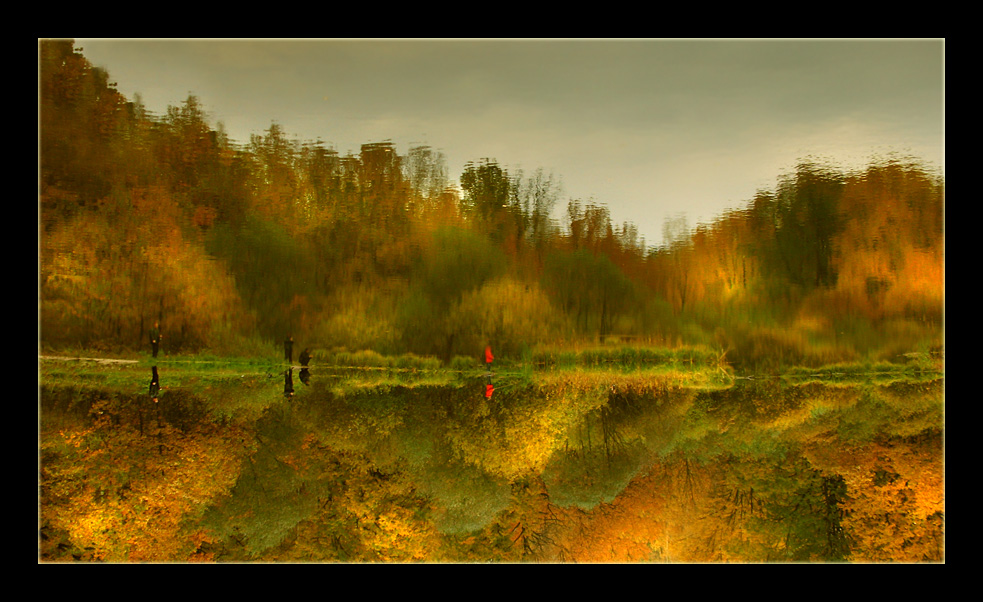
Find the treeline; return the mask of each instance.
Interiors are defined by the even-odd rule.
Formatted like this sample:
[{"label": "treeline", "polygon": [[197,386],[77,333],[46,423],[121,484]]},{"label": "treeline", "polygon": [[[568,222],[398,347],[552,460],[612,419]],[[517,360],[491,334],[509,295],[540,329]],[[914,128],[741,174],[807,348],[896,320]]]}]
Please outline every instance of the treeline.
[{"label": "treeline", "polygon": [[160,321],[167,351],[258,354],[290,334],[304,347],[357,349],[439,356],[474,355],[489,342],[504,356],[517,356],[538,343],[574,343],[618,336],[658,344],[708,344],[737,361],[809,362],[917,350],[941,343],[944,288],[943,181],[917,161],[891,158],[854,174],[806,160],[739,209],[692,229],[682,220],[667,221],[663,245],[648,248],[632,223],[615,224],[602,203],[565,198],[558,180],[545,172],[508,171],[490,157],[469,162],[454,189],[443,154],[423,145],[400,154],[391,142],[364,144],[358,154],[342,155],[318,141],[291,140],[276,123],[243,144],[229,139],[220,125],[210,125],[196,96],[158,116],[116,91],[107,72],[91,65],[70,40],[40,43],[40,287],[41,343],[48,349],[80,347],[119,351],[143,348],[150,324]]}]

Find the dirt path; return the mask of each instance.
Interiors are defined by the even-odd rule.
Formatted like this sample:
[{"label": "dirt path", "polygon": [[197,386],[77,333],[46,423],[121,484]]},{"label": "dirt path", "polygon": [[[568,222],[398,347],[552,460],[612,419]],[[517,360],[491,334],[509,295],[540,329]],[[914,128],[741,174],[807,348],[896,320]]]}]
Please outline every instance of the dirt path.
[{"label": "dirt path", "polygon": [[39,356],[39,360],[48,361],[68,361],[91,362],[110,365],[115,364],[137,364],[139,360],[112,359],[108,358],[71,357],[65,356]]}]

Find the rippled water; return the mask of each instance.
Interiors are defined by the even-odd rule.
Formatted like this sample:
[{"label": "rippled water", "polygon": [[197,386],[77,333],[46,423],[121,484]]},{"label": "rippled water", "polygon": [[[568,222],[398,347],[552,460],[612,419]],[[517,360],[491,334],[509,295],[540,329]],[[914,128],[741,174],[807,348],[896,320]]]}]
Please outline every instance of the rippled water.
[{"label": "rippled water", "polygon": [[939,375],[826,375],[753,381],[669,375],[658,370],[521,370],[470,373],[408,370],[257,367],[194,369],[162,363],[158,402],[146,395],[151,369],[141,364],[78,371],[50,366],[42,393],[41,481],[42,559],[59,560],[422,562],[932,562],[944,560],[944,449],[943,382]]}]

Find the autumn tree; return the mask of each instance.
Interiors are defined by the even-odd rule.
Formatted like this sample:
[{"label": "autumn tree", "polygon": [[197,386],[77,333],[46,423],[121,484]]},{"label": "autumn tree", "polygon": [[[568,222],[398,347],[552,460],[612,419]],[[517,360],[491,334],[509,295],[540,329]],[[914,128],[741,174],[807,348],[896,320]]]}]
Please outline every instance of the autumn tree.
[{"label": "autumn tree", "polygon": [[362,145],[360,157],[361,170],[360,174],[362,218],[360,232],[365,239],[365,250],[371,256],[373,270],[383,275],[403,274],[409,267],[411,251],[408,247],[413,209],[410,205],[413,199],[402,166],[403,160],[391,142]]},{"label": "autumn tree", "polygon": [[321,140],[305,143],[300,146],[296,160],[300,192],[301,208],[308,223],[315,225],[333,217],[333,209],[338,200],[338,181],[340,174],[340,160],[336,150],[325,147]]},{"label": "autumn tree", "polygon": [[457,334],[462,349],[479,350],[490,344],[494,349],[496,356],[518,358],[523,351],[531,349],[537,344],[546,341],[563,327],[562,321],[557,315],[549,298],[536,281],[524,282],[512,277],[505,276],[489,280],[479,287],[473,288],[464,293],[449,315],[452,330]]},{"label": "autumn tree", "polygon": [[116,89],[105,70],[95,67],[73,46],[73,40],[42,40],[39,46],[39,179],[42,224],[47,225],[53,217],[73,215],[82,208],[95,209],[98,202],[107,197],[119,178],[125,177],[125,156],[129,149],[120,142],[120,132],[126,129],[131,114],[125,99]]},{"label": "autumn tree", "polygon": [[838,313],[852,311],[876,320],[891,316],[905,316],[925,325],[941,323],[944,259],[943,188],[938,178],[916,163],[907,160],[891,159],[869,166],[847,178],[842,201],[844,215],[850,216],[834,241],[834,258],[839,274],[835,294],[822,299],[828,308]]},{"label": "autumn tree", "polygon": [[254,172],[257,182],[257,190],[253,208],[267,219],[277,221],[283,225],[293,225],[294,210],[299,200],[297,173],[295,169],[295,160],[298,150],[296,142],[289,138],[278,123],[273,122],[262,135],[256,134],[251,135],[249,143],[250,156],[254,162]]}]

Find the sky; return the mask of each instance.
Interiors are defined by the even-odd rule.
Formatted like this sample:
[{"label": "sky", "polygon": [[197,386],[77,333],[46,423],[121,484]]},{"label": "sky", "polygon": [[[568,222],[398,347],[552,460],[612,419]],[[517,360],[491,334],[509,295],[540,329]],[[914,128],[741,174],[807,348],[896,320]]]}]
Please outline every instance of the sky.
[{"label": "sky", "polygon": [[562,219],[569,198],[607,206],[614,223],[633,222],[648,246],[661,244],[665,220],[684,218],[689,226],[711,222],[727,210],[742,208],[760,190],[774,190],[779,177],[804,159],[819,159],[849,171],[891,155],[917,158],[944,176],[944,39],[142,39],[82,39],[75,42],[92,64],[106,69],[120,92],[159,115],[195,95],[213,127],[222,126],[233,141],[244,144],[276,122],[289,137],[303,142],[321,141],[341,154],[357,153],[363,143],[391,141],[402,155],[413,146],[427,145],[443,153],[454,181],[468,162],[491,158],[511,172],[543,170],[563,183],[554,216]]}]

